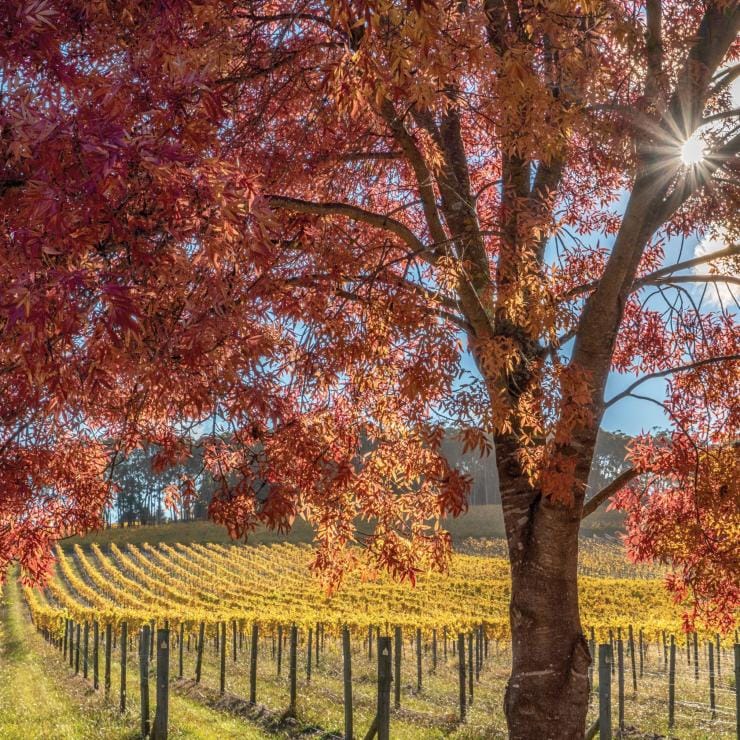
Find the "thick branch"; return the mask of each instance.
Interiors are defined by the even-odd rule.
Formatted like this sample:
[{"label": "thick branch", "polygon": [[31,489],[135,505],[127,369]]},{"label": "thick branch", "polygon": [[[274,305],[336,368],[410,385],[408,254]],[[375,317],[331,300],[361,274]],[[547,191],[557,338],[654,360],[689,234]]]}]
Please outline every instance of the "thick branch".
[{"label": "thick branch", "polygon": [[632,480],[640,474],[635,468],[630,468],[619,475],[615,479],[586,502],[583,507],[582,512],[581,519],[584,519],[595,511],[606,501]]},{"label": "thick branch", "polygon": [[403,223],[385,215],[369,211],[354,205],[336,202],[316,202],[281,196],[268,195],[267,200],[270,206],[275,208],[316,215],[339,215],[349,219],[366,223],[380,229],[394,233],[410,246],[415,253],[421,254],[429,251],[413,232]]},{"label": "thick branch", "polygon": [[647,25],[646,40],[647,62],[647,75],[645,92],[647,99],[652,99],[659,93],[663,67],[662,28],[662,13],[661,0],[647,0],[646,7],[646,17]]},{"label": "thick branch", "polygon": [[702,118],[701,123],[702,126],[711,122],[740,116],[740,108],[735,108],[723,111],[706,116]]},{"label": "thick branch", "polygon": [[396,111],[391,101],[387,98],[381,103],[380,112],[390,129],[395,139],[409,162],[415,174],[420,196],[428,227],[433,241],[439,245],[447,244],[448,239],[443,227],[437,208],[432,175],[422,154],[411,135],[407,130],[401,118]]},{"label": "thick branch", "polygon": [[736,2],[726,4],[713,1],[708,7],[700,24],[694,45],[691,49],[679,77],[665,120],[669,126],[679,126],[686,135],[690,135],[696,128],[701,119],[704,106],[711,92],[711,81],[731,45],[736,39],[740,24],[740,5]]}]

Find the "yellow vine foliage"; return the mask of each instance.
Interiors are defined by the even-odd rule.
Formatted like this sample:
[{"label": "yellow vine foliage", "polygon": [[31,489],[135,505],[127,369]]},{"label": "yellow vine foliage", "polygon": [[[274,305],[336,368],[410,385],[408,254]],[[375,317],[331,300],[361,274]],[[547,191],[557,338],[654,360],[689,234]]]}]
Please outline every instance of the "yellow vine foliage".
[{"label": "yellow vine foliage", "polygon": [[[369,626],[388,631],[398,626],[410,634],[419,627],[425,635],[465,632],[482,625],[491,639],[508,639],[509,570],[498,540],[466,542],[462,549],[483,554],[456,554],[447,573],[419,573],[414,589],[383,574],[356,574],[349,577],[337,594],[327,594],[309,572],[312,553],[310,546],[286,544],[253,547],[192,544],[111,546],[109,553],[95,545],[87,552],[77,545],[72,551],[57,550],[56,569],[44,592],[24,586],[26,600],[36,625],[61,635],[65,619],[111,624],[116,630],[124,620],[132,630],[152,621],[194,631],[202,621],[211,635],[221,622],[235,622],[241,628],[256,622],[269,635],[280,625],[306,628],[321,623],[328,633],[337,633],[345,625],[358,635],[365,635]],[[655,570],[625,571],[623,558],[614,546],[594,544],[582,548],[580,594],[584,628],[594,629],[597,639],[606,639],[611,631],[631,625],[648,639],[681,632],[681,606],[672,602]]]}]

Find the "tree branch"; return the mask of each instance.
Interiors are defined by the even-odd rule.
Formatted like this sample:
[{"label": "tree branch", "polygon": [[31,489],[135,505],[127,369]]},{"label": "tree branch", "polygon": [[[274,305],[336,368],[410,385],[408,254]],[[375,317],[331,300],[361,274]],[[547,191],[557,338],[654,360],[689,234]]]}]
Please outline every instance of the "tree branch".
[{"label": "tree branch", "polygon": [[651,285],[669,285],[677,283],[722,283],[736,285],[740,285],[740,277],[731,276],[716,274],[718,275],[706,274],[700,274],[696,275],[689,275],[673,276],[651,280],[645,283]]},{"label": "tree branch", "polygon": [[646,18],[647,24],[646,41],[647,63],[647,75],[645,89],[645,94],[648,99],[654,99],[659,93],[663,67],[662,26],[662,11],[661,0],[647,0],[646,7]]},{"label": "tree branch", "polygon": [[[632,288],[634,291],[645,284],[653,283],[655,281],[673,273],[688,269],[729,256],[740,255],[740,244],[728,246],[724,249],[715,251],[707,254],[667,266],[657,270],[634,281]],[[581,286],[587,289],[590,286]]]},{"label": "tree branch", "polygon": [[[726,280],[734,283],[737,279],[733,277],[706,275],[677,276],[665,281],[664,278],[682,270],[688,269],[720,259],[740,255],[740,243],[697,257],[667,266],[635,280],[632,285],[631,291],[635,291],[645,286],[667,282],[690,282],[695,281],[700,282],[705,281],[709,278],[714,278],[718,281]],[[598,284],[597,280],[571,288],[563,297],[564,300],[571,300],[596,288]]]},{"label": "tree branch", "polygon": [[633,390],[640,385],[648,380],[665,377],[672,374],[700,368],[709,365],[727,361],[727,362],[740,361],[740,354],[734,354],[710,358],[708,358],[665,370],[647,374],[639,378],[626,389],[612,397],[609,401],[605,403],[605,408],[609,407],[620,400],[630,395]]},{"label": "tree branch", "polygon": [[[425,307],[427,314],[450,322],[465,332],[469,332],[473,329],[468,322],[462,317],[442,308],[429,306],[431,307]],[[352,291],[341,288],[336,288],[335,293],[344,298],[366,305],[370,305],[371,301],[367,298]]]},{"label": "tree branch", "polygon": [[437,207],[433,183],[433,177],[422,154],[391,101],[386,97],[382,102],[380,108],[380,114],[388,125],[395,140],[400,147],[414,171],[425,216],[432,239],[436,244],[445,244],[448,240]]},{"label": "tree branch", "polygon": [[716,113],[703,117],[700,123],[702,126],[711,122],[728,118],[736,117],[740,116],[740,108],[736,108],[730,109]]},{"label": "tree branch", "polygon": [[581,519],[585,518],[591,514],[629,482],[639,475],[639,471],[634,468],[630,468],[618,476],[610,483],[591,498],[585,503],[582,510]]},{"label": "tree branch", "polygon": [[386,215],[373,212],[351,204],[336,202],[316,202],[276,195],[265,196],[269,205],[274,208],[321,216],[338,215],[349,219],[366,223],[377,228],[392,232],[410,246],[415,253],[423,254],[430,251],[413,232],[410,228],[401,222]]}]

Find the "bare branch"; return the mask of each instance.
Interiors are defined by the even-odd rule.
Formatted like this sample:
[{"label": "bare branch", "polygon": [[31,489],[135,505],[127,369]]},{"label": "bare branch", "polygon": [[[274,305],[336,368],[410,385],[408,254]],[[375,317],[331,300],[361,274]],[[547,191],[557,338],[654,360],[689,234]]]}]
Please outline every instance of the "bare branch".
[{"label": "bare branch", "polygon": [[724,275],[699,274],[697,275],[688,275],[672,276],[648,281],[647,284],[654,285],[669,285],[677,283],[722,283],[736,285],[740,285],[740,277]]},{"label": "bare branch", "polygon": [[353,152],[341,153],[335,156],[337,159],[347,161],[380,160],[395,160],[400,158],[404,154],[400,151],[357,151]]},{"label": "bare branch", "polygon": [[724,119],[729,118],[740,116],[740,108],[735,108],[709,115],[702,118],[700,125],[704,125],[711,122]]},{"label": "bare branch", "polygon": [[735,362],[740,361],[740,354],[727,355],[711,358],[707,358],[680,366],[647,374],[638,379],[623,391],[617,394],[604,404],[606,409],[620,400],[630,395],[633,390],[643,383],[653,379],[666,377],[672,374],[700,368],[713,364],[724,362]]},{"label": "bare branch", "polygon": [[711,88],[709,98],[714,97],[721,92],[729,87],[740,75],[740,63],[738,63],[722,70],[712,79],[715,81],[715,85]]},{"label": "bare branch", "polygon": [[[652,283],[661,278],[670,274],[711,262],[719,259],[736,255],[740,255],[740,244],[738,244],[697,257],[667,266],[651,273],[637,280],[633,283],[632,289],[635,290],[645,284]],[[589,286],[581,286],[586,288]]]}]

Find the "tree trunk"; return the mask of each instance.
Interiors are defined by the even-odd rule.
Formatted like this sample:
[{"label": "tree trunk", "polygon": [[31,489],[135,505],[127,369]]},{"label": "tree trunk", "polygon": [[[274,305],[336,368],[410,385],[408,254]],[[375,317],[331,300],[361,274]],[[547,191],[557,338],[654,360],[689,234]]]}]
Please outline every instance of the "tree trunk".
[{"label": "tree trunk", "polygon": [[512,574],[510,610],[510,623],[512,635],[512,668],[505,695],[505,711],[511,740],[543,739],[583,740],[589,698],[588,671],[591,660],[587,642],[580,623],[577,582],[578,539],[582,494],[576,497],[576,505],[568,508],[551,503],[530,487],[517,462],[516,449],[498,441],[497,448],[503,505]]}]

